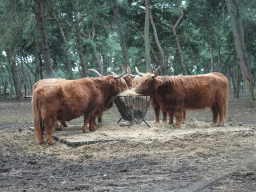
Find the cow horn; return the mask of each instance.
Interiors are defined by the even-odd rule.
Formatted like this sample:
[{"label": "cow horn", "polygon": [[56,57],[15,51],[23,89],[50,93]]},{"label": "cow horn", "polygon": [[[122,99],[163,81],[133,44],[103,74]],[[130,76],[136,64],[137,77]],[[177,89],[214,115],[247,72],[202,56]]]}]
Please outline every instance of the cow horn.
[{"label": "cow horn", "polygon": [[93,69],[87,69],[87,70],[95,72],[98,76],[102,76],[97,70]]},{"label": "cow horn", "polygon": [[125,69],[122,73],[117,75],[113,78],[116,78],[114,79],[122,77],[126,71],[127,68],[125,68]]},{"label": "cow horn", "polygon": [[120,63],[119,67],[120,71],[120,75],[123,71],[123,69]]},{"label": "cow horn", "polygon": [[111,74],[116,76],[116,73],[115,73],[111,71],[107,73],[111,73]]},{"label": "cow horn", "polygon": [[126,77],[131,74],[131,71],[130,66],[129,68],[128,66],[126,71],[128,71],[123,77],[123,78]]},{"label": "cow horn", "polygon": [[154,73],[154,71],[156,67],[155,64],[151,71],[151,73]]},{"label": "cow horn", "polygon": [[143,76],[143,74],[139,72],[136,66],[135,65],[135,69],[136,73],[140,76]]},{"label": "cow horn", "polygon": [[151,75],[154,77],[158,76],[157,75],[158,70],[162,67],[160,66],[153,72],[155,73]]}]

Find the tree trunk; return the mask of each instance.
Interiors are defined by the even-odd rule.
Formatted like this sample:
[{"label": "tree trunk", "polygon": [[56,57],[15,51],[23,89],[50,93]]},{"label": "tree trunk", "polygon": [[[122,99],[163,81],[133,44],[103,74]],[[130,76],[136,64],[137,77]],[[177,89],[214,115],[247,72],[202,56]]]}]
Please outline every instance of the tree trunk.
[{"label": "tree trunk", "polygon": [[77,9],[76,0],[73,0],[74,17],[75,22],[76,34],[76,42],[77,50],[79,55],[81,68],[81,76],[83,77],[87,77],[86,65],[84,59],[81,43],[81,39],[80,32],[78,25],[78,19],[77,17],[78,13]]},{"label": "tree trunk", "polygon": [[229,69],[229,72],[232,80],[233,88],[233,96],[235,99],[237,89],[236,80],[236,73],[234,68],[230,68],[232,69]]},{"label": "tree trunk", "polygon": [[240,67],[245,84],[248,92],[249,102],[250,102],[252,106],[254,106],[252,95],[252,78],[251,71],[249,67],[248,60],[244,43],[244,38],[243,36],[244,32],[241,19],[239,13],[239,4],[238,0],[234,0],[236,3],[236,15],[234,15],[232,8],[232,6],[230,2],[232,0],[225,0],[225,1],[229,15],[231,20],[233,36],[234,36],[234,41],[236,49],[238,62]]},{"label": "tree trunk", "polygon": [[149,21],[150,11],[149,4],[149,0],[145,0],[145,10],[146,8],[145,15],[145,26],[144,30],[145,46],[145,51],[146,67],[146,71],[147,73],[151,72],[151,61],[150,50],[150,46],[149,29]]},{"label": "tree trunk", "polygon": [[2,65],[0,65],[0,71],[2,80],[2,84],[1,84],[3,87],[5,82],[2,70]]},{"label": "tree trunk", "polygon": [[39,54],[39,59],[40,65],[39,69],[40,79],[44,79],[43,74],[43,69],[44,65],[42,61],[41,54]]},{"label": "tree trunk", "polygon": [[179,5],[178,8],[180,12],[180,16],[178,20],[176,22],[174,26],[172,24],[172,31],[174,35],[175,39],[176,46],[178,50],[180,60],[181,68],[182,66],[183,75],[187,75],[187,73],[183,58],[181,49],[178,39],[176,32],[176,28],[178,25],[180,21],[183,17],[183,12],[180,7]]},{"label": "tree trunk", "polygon": [[10,65],[12,76],[14,86],[16,94],[17,99],[19,100],[23,99],[22,98],[21,86],[18,78],[18,70],[14,59],[13,58],[11,51],[8,49],[6,49],[6,52],[8,60]]},{"label": "tree trunk", "polygon": [[210,53],[211,57],[210,66],[210,71],[208,72],[214,72],[215,70],[214,69],[214,65],[213,52],[212,44],[210,42]]},{"label": "tree trunk", "polygon": [[218,30],[216,26],[216,32],[217,46],[217,56],[218,54],[217,59],[217,63],[218,67],[217,65],[216,70],[218,72],[222,72],[222,64],[221,60],[220,47],[221,49],[219,40],[218,35]]},{"label": "tree trunk", "polygon": [[48,46],[46,34],[44,24],[43,15],[43,11],[44,1],[42,0],[35,0],[35,8],[36,6],[35,13],[35,17],[37,21],[39,31],[41,39],[42,51],[43,56],[45,65],[46,72],[47,78],[51,78],[54,77],[53,72],[51,61],[51,58],[49,50],[49,46]]},{"label": "tree trunk", "polygon": [[68,45],[64,32],[60,23],[55,14],[54,10],[53,9],[52,14],[54,18],[57,23],[59,30],[65,46],[66,55],[67,59],[68,67],[69,75],[69,79],[74,79],[72,68],[71,62],[69,49]]},{"label": "tree trunk", "polygon": [[237,62],[236,69],[236,86],[237,90],[236,88],[236,94],[235,98],[239,98],[240,89],[241,79],[241,73],[239,68],[239,64]]},{"label": "tree trunk", "polygon": [[38,80],[39,82],[40,68],[40,61],[39,56],[40,58],[40,53],[38,45],[35,45],[35,53],[34,51],[36,65],[35,76],[35,84]]},{"label": "tree trunk", "polygon": [[118,8],[116,2],[116,0],[112,0],[112,5],[115,17],[116,23],[118,28],[118,32],[120,40],[120,44],[122,51],[124,63],[124,66],[128,66],[131,67],[130,65],[129,56],[128,58],[128,53],[127,49],[124,35],[123,30],[123,29],[120,16]]},{"label": "tree trunk", "polygon": [[102,74],[103,75],[104,74],[103,71],[103,67],[101,62],[96,52],[95,55],[95,62],[98,67],[98,69],[101,75]]},{"label": "tree trunk", "polygon": [[156,44],[158,48],[160,56],[159,63],[161,67],[162,75],[164,75],[165,77],[166,73],[166,69],[164,63],[164,53],[159,42],[159,41],[156,28],[153,19],[151,12],[150,13],[150,21],[153,28],[155,40],[156,42]]}]

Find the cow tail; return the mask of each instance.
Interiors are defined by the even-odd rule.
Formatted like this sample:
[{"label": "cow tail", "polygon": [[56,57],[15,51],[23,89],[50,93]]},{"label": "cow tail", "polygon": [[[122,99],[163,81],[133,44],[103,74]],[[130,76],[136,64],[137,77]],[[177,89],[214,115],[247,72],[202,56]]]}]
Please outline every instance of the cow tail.
[{"label": "cow tail", "polygon": [[225,93],[226,96],[225,107],[225,111],[224,114],[225,112],[224,116],[225,114],[224,119],[227,120],[228,116],[228,107],[229,93],[229,84],[227,83],[226,94]]},{"label": "cow tail", "polygon": [[38,100],[38,95],[35,91],[33,94],[32,101],[33,118],[34,130],[34,136],[35,140],[39,141],[39,143],[42,143],[43,141],[43,129],[42,122],[41,111],[39,107]]}]

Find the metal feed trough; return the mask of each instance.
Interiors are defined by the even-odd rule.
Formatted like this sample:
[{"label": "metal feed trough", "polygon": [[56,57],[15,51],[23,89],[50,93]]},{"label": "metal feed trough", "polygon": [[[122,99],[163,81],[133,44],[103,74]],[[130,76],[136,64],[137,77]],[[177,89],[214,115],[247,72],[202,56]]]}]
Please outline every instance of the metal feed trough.
[{"label": "metal feed trough", "polygon": [[151,97],[149,96],[135,95],[137,96],[123,95],[119,95],[115,97],[114,101],[122,117],[120,119],[117,123],[118,123],[123,119],[131,122],[131,124],[135,123],[138,124],[144,121],[147,126],[150,127],[144,118],[146,114],[151,101]]}]

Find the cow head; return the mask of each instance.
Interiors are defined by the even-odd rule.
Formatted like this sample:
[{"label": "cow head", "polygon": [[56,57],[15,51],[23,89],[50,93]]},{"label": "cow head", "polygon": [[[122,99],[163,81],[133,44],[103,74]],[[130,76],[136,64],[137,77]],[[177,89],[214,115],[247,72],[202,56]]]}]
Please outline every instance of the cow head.
[{"label": "cow head", "polygon": [[137,93],[140,94],[147,96],[150,95],[154,95],[156,92],[159,86],[162,85],[163,81],[159,78],[157,76],[157,71],[158,71],[160,67],[155,70],[154,74],[150,73],[144,74],[139,72],[137,68],[136,67],[136,71],[141,77],[138,82],[138,83],[135,87]]},{"label": "cow head", "polygon": [[[124,71],[126,72],[126,74],[122,76],[122,77],[126,83],[129,89],[130,88],[132,87],[132,80],[131,71],[130,67],[127,66]],[[120,74],[123,73],[123,69],[122,69],[121,65],[119,66],[120,70]],[[117,75],[115,73],[111,71],[110,73],[114,75]]]},{"label": "cow head", "polygon": [[123,78],[125,81],[128,87],[131,88],[132,86],[132,82],[133,80],[131,75],[131,71],[130,67],[127,66],[126,70],[127,72],[128,73],[124,75]]},{"label": "cow head", "polygon": [[99,76],[102,78],[104,78],[108,83],[112,91],[111,92],[112,94],[110,95],[114,95],[119,94],[119,93],[128,89],[128,87],[124,79],[123,78],[123,77],[125,73],[127,68],[126,67],[125,71],[121,71],[120,74],[116,75],[116,74],[112,72],[113,75],[109,75],[105,76],[101,75],[97,70],[93,69],[87,69],[94,72]]}]

